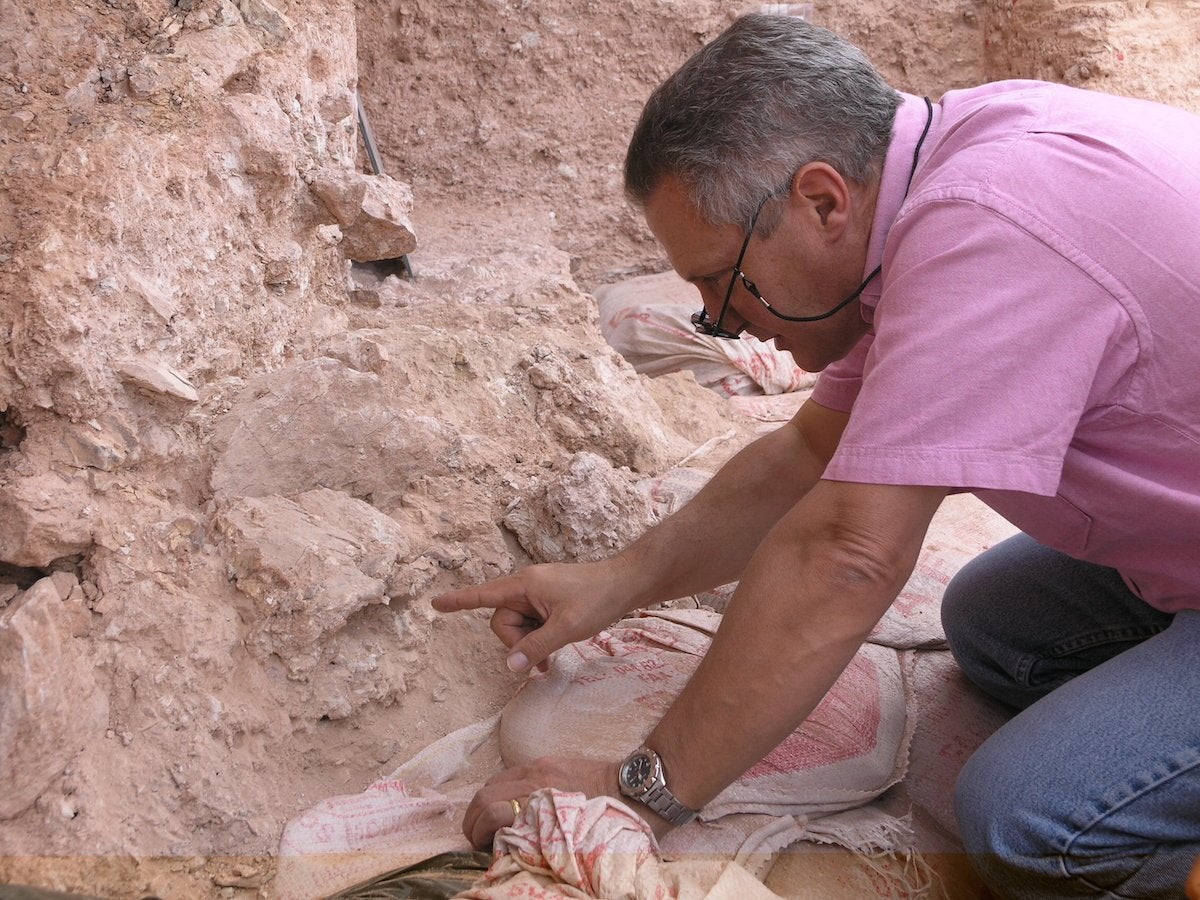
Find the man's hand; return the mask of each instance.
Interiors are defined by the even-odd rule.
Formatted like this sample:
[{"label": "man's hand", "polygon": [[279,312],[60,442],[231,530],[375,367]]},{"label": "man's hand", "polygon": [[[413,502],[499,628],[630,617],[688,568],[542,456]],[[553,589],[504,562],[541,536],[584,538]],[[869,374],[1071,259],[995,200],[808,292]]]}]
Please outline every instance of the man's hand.
[{"label": "man's hand", "polygon": [[464,588],[435,597],[432,601],[433,608],[442,613],[481,608],[494,608],[490,627],[509,650],[508,667],[515,672],[525,671],[534,666],[542,667],[552,652],[567,644],[590,638],[632,609],[633,590],[624,576],[623,563],[615,558],[597,563],[536,565],[480,585]]},{"label": "man's hand", "polygon": [[1190,872],[1186,885],[1186,894],[1189,900],[1200,900],[1200,856],[1198,856]]},{"label": "man's hand", "polygon": [[[617,777],[618,764],[580,758],[558,757],[545,757],[529,764],[508,769],[494,776],[475,794],[464,815],[463,832],[474,847],[480,849],[487,847],[498,829],[513,824],[515,817],[512,799],[523,806],[534,791],[548,787],[566,791],[582,793],[589,797],[610,796],[619,797]],[[656,816],[638,804],[630,804],[649,821]]]}]

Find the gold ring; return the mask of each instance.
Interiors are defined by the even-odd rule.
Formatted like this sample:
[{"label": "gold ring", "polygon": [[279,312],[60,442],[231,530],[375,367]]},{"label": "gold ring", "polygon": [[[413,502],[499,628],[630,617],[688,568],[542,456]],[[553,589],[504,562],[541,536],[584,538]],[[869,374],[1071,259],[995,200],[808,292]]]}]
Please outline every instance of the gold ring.
[{"label": "gold ring", "polygon": [[522,807],[518,800],[514,799],[510,799],[510,803],[512,808],[514,823],[520,818]]}]

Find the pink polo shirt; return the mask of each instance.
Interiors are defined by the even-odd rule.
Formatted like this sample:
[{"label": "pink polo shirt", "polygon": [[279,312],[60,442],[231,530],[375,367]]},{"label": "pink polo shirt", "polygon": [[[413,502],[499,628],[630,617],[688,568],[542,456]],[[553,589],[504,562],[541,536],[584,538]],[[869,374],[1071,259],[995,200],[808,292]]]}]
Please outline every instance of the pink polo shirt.
[{"label": "pink polo shirt", "polygon": [[822,405],[852,413],[841,444],[825,473],[827,479],[886,484],[924,484],[968,489],[1037,541],[1077,558],[1116,568],[1141,598],[1165,612],[1200,607],[1200,118],[1170,107],[1043,83],[1012,80],[946,94],[938,104],[908,196],[903,196],[914,147],[927,118],[923,100],[905,97],[884,171],[865,271],[882,263],[882,275],[862,297],[863,315],[873,327],[848,356],[823,371],[813,396]]}]

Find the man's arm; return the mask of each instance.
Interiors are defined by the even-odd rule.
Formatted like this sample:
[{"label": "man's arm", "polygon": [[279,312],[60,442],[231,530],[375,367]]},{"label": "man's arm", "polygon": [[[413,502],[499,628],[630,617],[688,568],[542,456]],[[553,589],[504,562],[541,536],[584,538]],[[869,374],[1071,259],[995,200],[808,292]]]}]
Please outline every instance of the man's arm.
[{"label": "man's arm", "polygon": [[688,505],[650,530],[615,557],[596,563],[537,565],[481,585],[461,589],[434,598],[433,605],[440,612],[493,607],[492,629],[511,651],[509,667],[519,671],[543,662],[553,651],[566,644],[587,638],[633,609],[703,590],[736,579],[768,531],[819,479],[843,432],[848,416],[808,401],[788,424],[750,444],[726,464]]},{"label": "man's arm", "polygon": [[673,793],[687,805],[699,809],[777,745],[812,712],[902,588],[914,568],[928,524],[946,492],[944,488],[878,485],[822,481],[780,520],[753,555],[708,653],[687,686],[646,741],[663,758]]},{"label": "man's arm", "polygon": [[762,437],[733,457],[684,508],[634,541],[615,558],[641,577],[641,591],[631,601],[630,609],[691,594],[737,579],[766,534],[819,480],[845,429],[849,415],[826,408],[809,400],[786,425]]},{"label": "man's arm", "polygon": [[[688,684],[645,742],[663,758],[671,791],[686,805],[699,809],[774,748],[812,712],[912,573],[928,524],[946,492],[943,488],[876,485],[821,481],[773,527],[751,559],[708,652]],[[512,823],[511,798],[521,800],[540,787],[617,796],[617,762],[547,757],[497,774],[475,795],[464,817],[464,830],[475,846],[486,846],[496,829]],[[643,806],[638,809],[660,837],[671,826]]]}]

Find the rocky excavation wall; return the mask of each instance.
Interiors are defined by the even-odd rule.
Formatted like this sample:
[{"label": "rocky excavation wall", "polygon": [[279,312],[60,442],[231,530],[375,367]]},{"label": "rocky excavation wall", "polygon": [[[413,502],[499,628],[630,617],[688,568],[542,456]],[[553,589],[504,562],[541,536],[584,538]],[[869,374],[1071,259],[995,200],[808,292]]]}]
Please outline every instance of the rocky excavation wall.
[{"label": "rocky excavation wall", "polygon": [[[481,620],[432,621],[427,601],[436,592],[536,560],[608,553],[652,519],[638,486],[711,440],[736,435],[699,464],[713,466],[753,432],[684,376],[644,381],[601,341],[587,287],[664,264],[618,188],[624,141],[649,89],[744,8],[711,2],[433,4],[420,0],[302,3],[279,0],[0,0],[0,616],[0,875],[99,891],[97,877],[25,857],[269,855],[286,818],[325,795],[358,788],[436,736],[494,710],[513,688]],[[987,2],[816,4],[812,16],[863,45],[898,87],[930,95],[990,77],[1048,77],[1195,105],[1197,12],[1188,4]],[[361,90],[393,177],[366,175],[355,127],[355,90]],[[349,260],[387,259],[410,253],[420,277],[414,283],[349,269]],[[112,875],[111,892],[152,889],[151,875]]]},{"label": "rocky excavation wall", "polygon": [[1200,5],[1192,0],[1100,0],[1066,3],[1056,0],[989,0],[983,55],[989,78],[1030,78],[1061,82],[1091,89],[1148,98],[1200,112],[1200,96],[1195,89],[1200,68]]},{"label": "rocky excavation wall", "polygon": [[[427,261],[418,285],[349,281],[348,259],[392,258],[414,250],[408,187],[356,171],[354,10],[347,4],[277,6],[215,2],[5,5],[4,122],[3,327],[0,553],[4,584],[0,614],[0,845],[5,856],[250,854],[271,852],[285,817],[343,784],[358,786],[399,750],[426,742],[439,726],[413,730],[421,715],[403,701],[420,672],[443,700],[476,676],[430,665],[482,640],[471,621],[446,628],[441,655],[426,601],[438,589],[500,573],[528,558],[502,520],[528,494],[533,504],[525,528],[552,529],[554,512],[537,505],[559,468],[587,449],[570,479],[629,484],[668,466],[717,433],[700,418],[674,425],[645,384],[601,341],[591,302],[570,279],[565,254],[547,247]],[[593,491],[601,513],[587,539],[610,550],[646,522]],[[686,409],[686,383],[656,388]],[[487,687],[448,714],[467,720]],[[496,690],[511,691],[512,680],[496,672]]]}]

